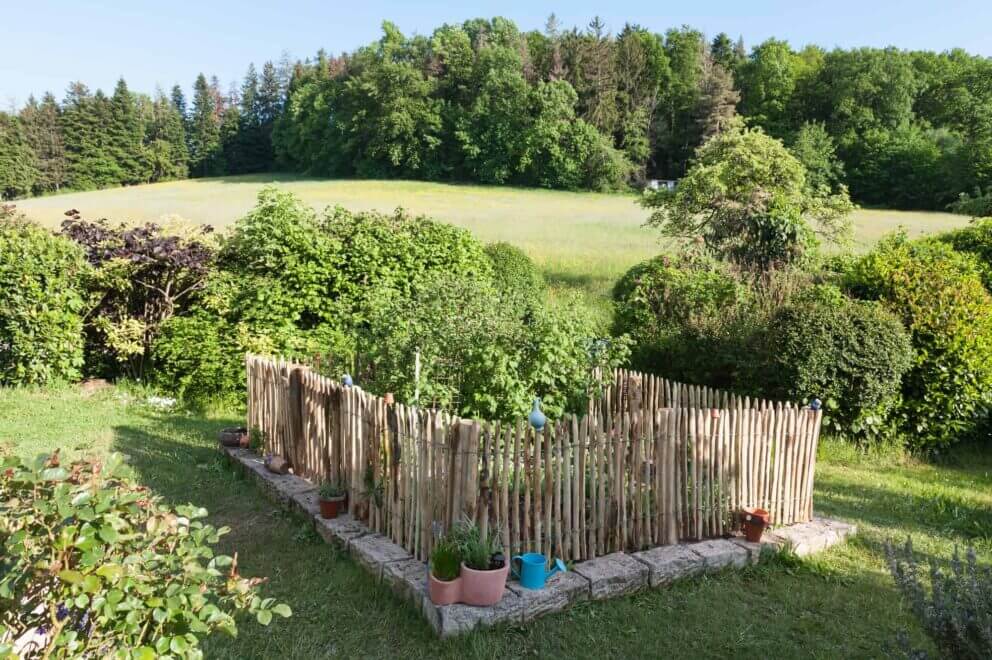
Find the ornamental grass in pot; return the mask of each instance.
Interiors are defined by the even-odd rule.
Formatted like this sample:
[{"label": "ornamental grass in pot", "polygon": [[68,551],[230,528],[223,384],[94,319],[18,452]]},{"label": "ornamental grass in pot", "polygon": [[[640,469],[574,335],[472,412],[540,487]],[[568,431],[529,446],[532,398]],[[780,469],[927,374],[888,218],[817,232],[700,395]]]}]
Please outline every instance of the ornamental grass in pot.
[{"label": "ornamental grass in pot", "polygon": [[509,571],[509,565],[502,556],[500,538],[495,532],[484,534],[473,521],[464,521],[457,524],[452,533],[452,537],[459,547],[461,556],[461,602],[476,606],[490,606],[499,602],[503,595]]},{"label": "ornamental grass in pot", "polygon": [[318,494],[318,501],[320,509],[321,517],[325,519],[333,519],[337,517],[344,505],[343,505],[347,492],[344,488],[333,482],[328,481],[323,483],[320,488]]},{"label": "ornamental grass in pot", "polygon": [[458,602],[461,597],[461,578],[459,577],[461,560],[457,546],[448,539],[442,539],[434,548],[431,554],[430,568],[428,582],[428,591],[431,602],[437,605],[446,605]]}]

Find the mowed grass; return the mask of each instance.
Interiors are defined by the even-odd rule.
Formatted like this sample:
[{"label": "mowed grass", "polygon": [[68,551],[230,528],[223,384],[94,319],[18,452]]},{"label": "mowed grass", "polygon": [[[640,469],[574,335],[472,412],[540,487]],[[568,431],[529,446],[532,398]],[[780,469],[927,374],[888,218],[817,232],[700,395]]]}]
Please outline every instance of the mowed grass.
[{"label": "mowed grass", "polygon": [[[489,186],[445,184],[415,181],[327,180],[272,174],[181,181],[37,198],[18,202],[18,207],[35,220],[53,228],[58,226],[66,209],[77,208],[86,218],[136,222],[175,217],[224,229],[252,208],[259,189],[270,182],[296,194],[317,209],[337,205],[353,210],[391,210],[400,207],[469,229],[483,241],[508,241],[522,248],[541,266],[551,284],[581,290],[593,305],[603,310],[614,282],[632,265],[668,249],[655,230],[642,226],[649,213],[637,204],[637,195],[603,194]],[[864,250],[884,235],[902,226],[913,236],[943,231],[968,223],[966,217],[942,213],[859,210],[854,214],[855,249]]]},{"label": "mowed grass", "polygon": [[379,585],[347,557],[319,540],[302,521],[271,505],[254,486],[228,467],[215,446],[216,430],[239,420],[237,412],[202,415],[148,408],[141,393],[112,389],[88,396],[69,388],[54,390],[0,390],[0,453],[31,455],[61,447],[67,456],[101,455],[111,450],[123,452],[134,475],[172,504],[191,502],[209,508],[213,523],[233,528],[221,545],[224,552],[238,551],[243,573],[269,576],[266,592],[292,605],[294,616],[264,629],[245,619],[236,640],[218,636],[207,641],[206,656],[228,658],[393,657],[414,658],[572,657],[609,658],[672,657],[882,657],[900,629],[908,630],[916,645],[929,644],[901,602],[884,567],[882,544],[887,537],[901,542],[909,534],[922,554],[946,556],[957,546],[974,545],[982,561],[992,561],[992,455],[967,448],[958,449],[939,466],[896,455],[866,456],[828,441],[820,451],[815,498],[817,512],[857,522],[861,531],[856,539],[809,560],[781,558],[760,567],[699,578],[618,600],[583,604],[524,626],[502,627],[451,640],[437,640],[415,610]]}]

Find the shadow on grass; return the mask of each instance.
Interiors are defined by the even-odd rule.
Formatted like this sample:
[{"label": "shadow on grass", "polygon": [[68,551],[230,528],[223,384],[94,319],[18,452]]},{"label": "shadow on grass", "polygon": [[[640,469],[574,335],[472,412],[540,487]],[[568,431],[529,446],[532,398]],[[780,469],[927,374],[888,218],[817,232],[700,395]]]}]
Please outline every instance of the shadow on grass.
[{"label": "shadow on grass", "polygon": [[[291,605],[295,616],[265,629],[250,621],[241,621],[238,639],[212,637],[205,645],[206,656],[230,658],[309,657],[655,657],[665,655],[681,657],[769,656],[872,657],[883,655],[883,644],[910,623],[888,578],[872,566],[856,562],[856,548],[834,551],[855,557],[855,561],[833,561],[828,557],[805,561],[780,559],[763,566],[709,576],[615,600],[580,604],[565,612],[521,626],[502,627],[451,640],[437,640],[414,607],[402,602],[339,552],[321,542],[304,522],[265,500],[256,487],[229,468],[216,448],[216,430],[236,420],[148,412],[131,424],[115,426],[114,448],[125,455],[138,477],[172,504],[190,502],[209,508],[212,523],[231,526],[231,533],[222,539],[219,550],[226,553],[237,551],[244,574],[269,576],[265,593]],[[841,512],[843,484],[829,484],[825,499]],[[873,518],[883,509],[869,511]]]}]

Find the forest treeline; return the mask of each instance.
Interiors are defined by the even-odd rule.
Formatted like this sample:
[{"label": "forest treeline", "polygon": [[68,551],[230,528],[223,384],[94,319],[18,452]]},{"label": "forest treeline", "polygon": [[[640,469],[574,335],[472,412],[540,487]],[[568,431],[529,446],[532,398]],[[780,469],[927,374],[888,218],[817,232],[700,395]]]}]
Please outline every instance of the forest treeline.
[{"label": "forest treeline", "polygon": [[552,17],[543,31],[522,32],[507,18],[479,19],[440,27],[428,36],[406,36],[386,21],[380,40],[349,53],[249,68],[243,81],[222,92],[216,78],[197,77],[189,103],[180,86],[153,96],[132,92],[121,79],[110,96],[73,82],[62,100],[49,93],[13,113],[0,113],[0,196],[11,198],[68,189],[89,189],[173,179],[280,170],[322,176],[430,179],[580,189],[618,189],[653,178],[676,179],[683,175],[697,147],[737,115],[783,141],[807,168],[811,185],[833,188],[846,184],[855,202],[899,208],[942,209],[963,193],[992,186],[992,59],[956,50],[941,53],[870,48],[825,50],[813,45],[798,49],[772,38],[748,50],[724,33],[712,39],[685,25],[662,34],[631,24],[613,35],[598,18],[582,29],[562,29]]}]

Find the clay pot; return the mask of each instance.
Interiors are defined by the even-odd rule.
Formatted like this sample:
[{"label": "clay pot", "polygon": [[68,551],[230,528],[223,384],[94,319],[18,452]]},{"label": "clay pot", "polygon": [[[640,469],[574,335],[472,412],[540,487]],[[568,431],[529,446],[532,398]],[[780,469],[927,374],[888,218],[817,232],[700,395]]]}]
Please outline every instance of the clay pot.
[{"label": "clay pot", "polygon": [[460,601],[468,605],[481,606],[490,606],[499,602],[503,595],[509,571],[508,563],[502,569],[480,571],[472,569],[461,563],[462,592]]},{"label": "clay pot", "polygon": [[319,498],[318,502],[320,510],[321,517],[325,519],[333,519],[337,517],[340,511],[344,506],[345,497],[343,495],[339,497],[328,499]]},{"label": "clay pot", "polygon": [[743,512],[743,524],[746,540],[753,543],[759,543],[765,528],[769,526],[770,519],[770,515],[766,510],[758,508],[746,509]]},{"label": "clay pot", "polygon": [[219,440],[222,446],[232,447],[249,448],[249,434],[247,429],[234,427],[223,428],[219,433]]},{"label": "clay pot", "polygon": [[430,572],[428,583],[428,591],[431,602],[436,605],[449,605],[457,602],[461,599],[462,583],[462,578],[458,577],[450,581],[443,581],[438,579]]}]

